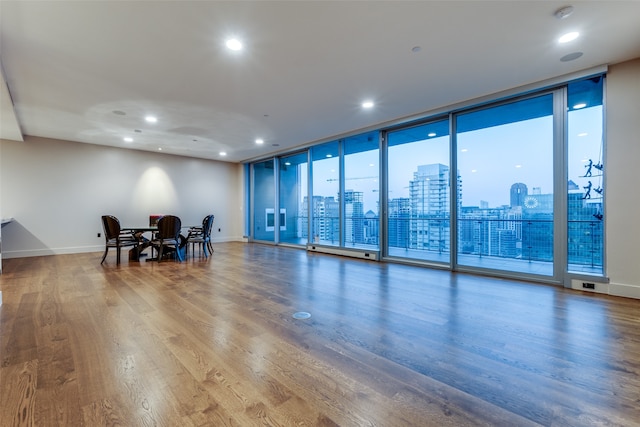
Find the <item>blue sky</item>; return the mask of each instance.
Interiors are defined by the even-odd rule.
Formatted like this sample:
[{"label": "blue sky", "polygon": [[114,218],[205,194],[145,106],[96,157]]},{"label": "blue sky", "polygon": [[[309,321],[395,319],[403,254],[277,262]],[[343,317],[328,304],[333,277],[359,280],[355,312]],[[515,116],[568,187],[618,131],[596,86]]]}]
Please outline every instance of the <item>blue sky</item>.
[{"label": "blue sky", "polygon": [[[458,167],[462,180],[462,206],[479,206],[481,201],[486,201],[491,208],[509,204],[509,191],[512,184],[519,182],[526,184],[530,193],[537,187],[542,194],[553,193],[553,140],[552,117],[546,116],[458,134]],[[409,197],[408,185],[419,165],[438,163],[449,165],[449,135],[406,144],[396,145],[389,148],[388,166],[389,170],[389,198]],[[601,160],[602,152],[602,108],[598,106],[569,112],[569,178],[581,186],[586,185],[587,179],[582,177],[586,170],[584,166],[590,157],[596,163]],[[363,192],[365,213],[368,209],[377,213],[379,160],[378,150],[374,150],[345,156],[345,189]],[[314,191],[315,195],[337,196],[339,171],[337,157],[314,162]],[[597,186],[598,177],[594,177],[592,185]]]}]

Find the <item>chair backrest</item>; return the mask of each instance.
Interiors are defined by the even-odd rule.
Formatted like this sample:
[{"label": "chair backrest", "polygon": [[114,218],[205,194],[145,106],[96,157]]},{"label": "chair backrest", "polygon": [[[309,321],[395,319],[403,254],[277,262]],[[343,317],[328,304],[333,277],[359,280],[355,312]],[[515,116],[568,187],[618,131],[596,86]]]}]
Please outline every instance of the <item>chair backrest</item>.
[{"label": "chair backrest", "polygon": [[207,215],[203,220],[203,235],[208,238],[211,234],[212,226],[214,219],[214,215]]},{"label": "chair backrest", "polygon": [[181,221],[179,217],[171,215],[163,215],[158,221],[158,227],[157,238],[162,239],[174,239],[179,242],[179,238],[181,229]]},{"label": "chair backrest", "polygon": [[149,226],[152,227],[156,227],[158,223],[159,218],[160,218],[164,215],[160,215],[154,214],[149,216]]},{"label": "chair backrest", "polygon": [[106,241],[117,238],[120,234],[121,228],[119,221],[115,216],[109,215],[103,215],[102,218],[103,225],[105,236]]}]

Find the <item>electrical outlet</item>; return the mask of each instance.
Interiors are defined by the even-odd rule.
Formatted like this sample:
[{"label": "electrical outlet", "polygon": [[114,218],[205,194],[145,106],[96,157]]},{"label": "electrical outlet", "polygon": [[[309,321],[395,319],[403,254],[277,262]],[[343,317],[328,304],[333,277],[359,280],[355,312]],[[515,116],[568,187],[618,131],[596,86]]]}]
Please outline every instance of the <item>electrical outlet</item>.
[{"label": "electrical outlet", "polygon": [[588,289],[595,289],[595,285],[594,283],[584,282],[583,281],[582,286],[583,288]]},{"label": "electrical outlet", "polygon": [[220,229],[219,227],[218,232],[221,232],[221,228]]},{"label": "electrical outlet", "polygon": [[97,233],[97,237],[100,238],[101,237],[101,233]]}]

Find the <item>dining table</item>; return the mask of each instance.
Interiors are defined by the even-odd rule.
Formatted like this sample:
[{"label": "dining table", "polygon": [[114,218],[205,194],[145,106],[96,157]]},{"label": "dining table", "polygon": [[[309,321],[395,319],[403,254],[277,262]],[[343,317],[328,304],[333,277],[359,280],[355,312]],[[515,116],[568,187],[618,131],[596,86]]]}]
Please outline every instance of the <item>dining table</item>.
[{"label": "dining table", "polygon": [[[148,248],[151,247],[152,252],[150,257],[147,257],[146,261],[157,261],[159,258],[153,256],[153,246],[151,243],[153,239],[153,235],[158,231],[158,227],[146,225],[147,226],[128,226],[120,228],[122,232],[131,232],[138,241],[138,246],[129,250],[129,261],[140,261],[141,256],[146,258],[147,254],[143,252]],[[187,230],[194,227],[190,225],[188,226],[182,226],[181,229],[186,229]],[[151,234],[150,238],[145,237],[146,232]]]}]

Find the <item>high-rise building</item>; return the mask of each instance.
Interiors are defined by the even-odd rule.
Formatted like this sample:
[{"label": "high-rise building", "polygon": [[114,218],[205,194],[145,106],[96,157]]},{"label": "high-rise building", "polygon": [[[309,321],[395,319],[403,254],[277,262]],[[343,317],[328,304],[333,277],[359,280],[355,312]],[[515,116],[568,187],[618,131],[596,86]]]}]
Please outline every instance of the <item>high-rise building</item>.
[{"label": "high-rise building", "polygon": [[377,214],[370,210],[364,214],[364,243],[372,245],[378,245],[379,241],[379,219]]},{"label": "high-rise building", "polygon": [[510,193],[510,206],[512,207],[523,206],[525,199],[528,194],[528,189],[525,183],[515,183],[511,186]]},{"label": "high-rise building", "polygon": [[365,243],[364,238],[364,221],[363,198],[363,194],[364,193],[352,190],[345,190],[344,202],[345,234],[345,243],[350,244],[361,244]]},{"label": "high-rise building", "polygon": [[411,204],[411,214],[409,244],[410,248],[442,252],[449,251],[450,226],[449,221],[450,181],[448,166],[441,164],[431,164],[427,165],[420,165],[414,175],[413,179],[409,184]]},{"label": "high-rise building", "polygon": [[390,247],[399,248],[409,248],[409,224],[411,216],[411,200],[408,198],[397,198],[389,200],[388,225],[388,243]]}]

